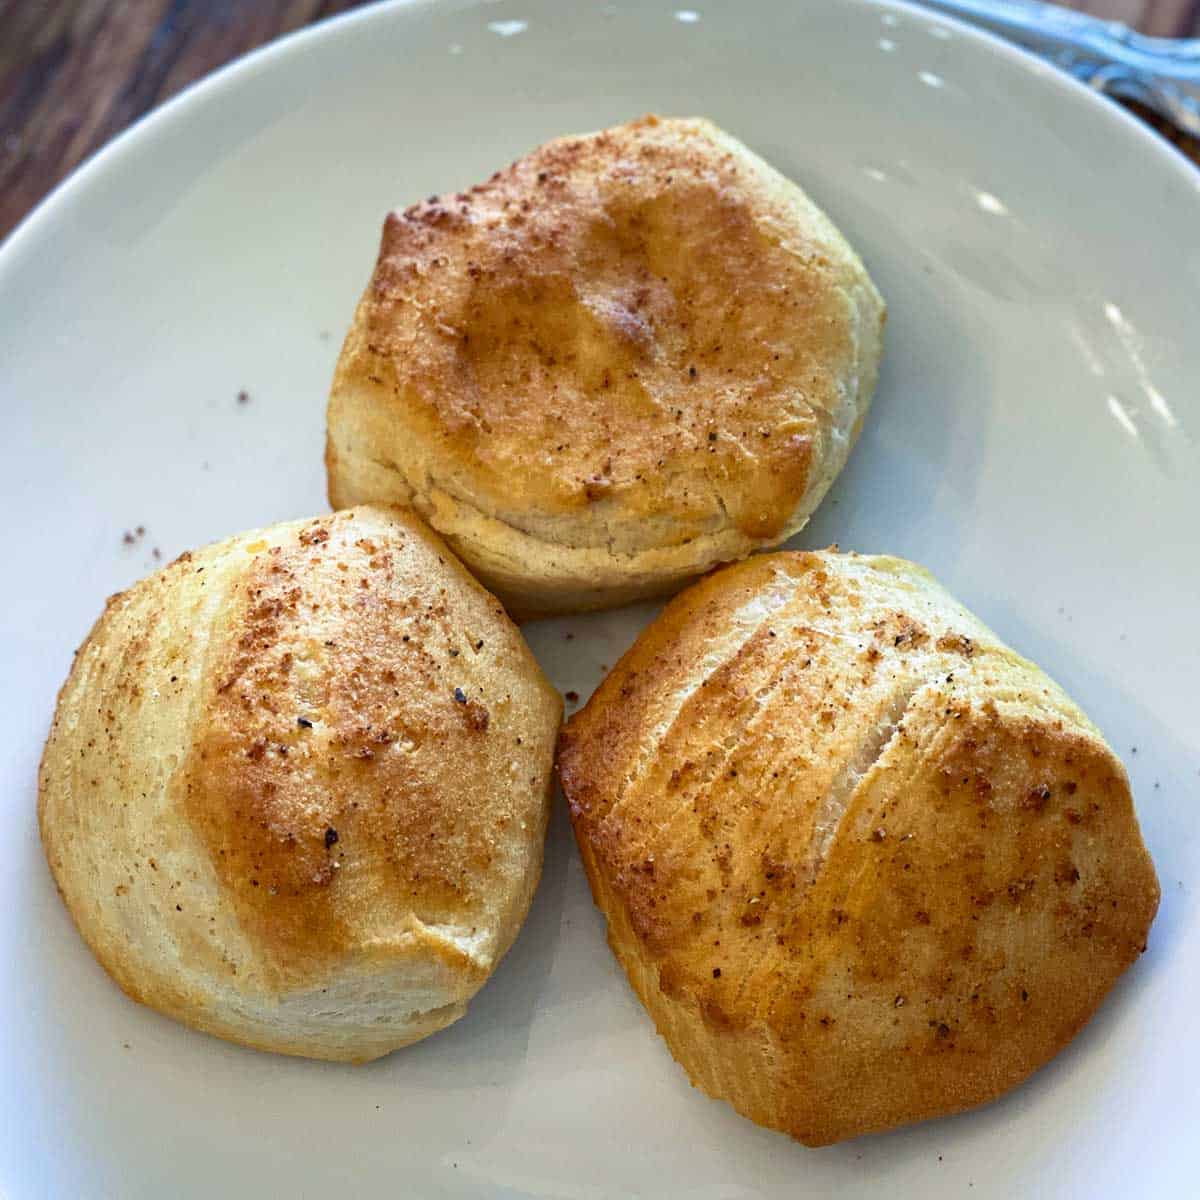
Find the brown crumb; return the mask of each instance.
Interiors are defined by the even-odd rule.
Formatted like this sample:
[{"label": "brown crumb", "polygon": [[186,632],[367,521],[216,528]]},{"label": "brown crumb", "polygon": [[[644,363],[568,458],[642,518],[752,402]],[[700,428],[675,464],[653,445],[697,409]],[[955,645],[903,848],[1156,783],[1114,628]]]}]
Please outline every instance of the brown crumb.
[{"label": "brown crumb", "polygon": [[612,481],[606,475],[596,474],[584,481],[584,492],[588,500],[593,501],[601,499],[611,491]]},{"label": "brown crumb", "polygon": [[572,704],[578,703],[579,699],[579,693],[573,690],[570,690],[565,693],[565,699]]},{"label": "brown crumb", "polygon": [[488,709],[483,705],[475,701],[468,701],[465,706],[465,713],[469,727],[477,731],[482,732],[488,729],[490,721],[490,714]]},{"label": "brown crumb", "polygon": [[301,531],[298,535],[299,540],[304,546],[309,546],[326,542],[329,538],[329,534],[328,529],[319,526],[315,526]]},{"label": "brown crumb", "polygon": [[236,399],[238,406],[246,406],[250,401],[250,394],[244,389],[240,389],[237,394]]}]

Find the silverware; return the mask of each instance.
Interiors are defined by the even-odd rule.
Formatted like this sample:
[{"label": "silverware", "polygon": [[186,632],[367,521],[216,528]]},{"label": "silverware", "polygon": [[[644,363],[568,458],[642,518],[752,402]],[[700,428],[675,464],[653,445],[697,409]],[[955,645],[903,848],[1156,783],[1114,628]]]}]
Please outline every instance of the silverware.
[{"label": "silverware", "polygon": [[1095,90],[1145,104],[1187,134],[1200,138],[1200,39],[1169,39],[1141,35],[1120,22],[1108,21],[1035,0],[921,0],[925,7],[936,9],[992,31],[1052,61]]}]

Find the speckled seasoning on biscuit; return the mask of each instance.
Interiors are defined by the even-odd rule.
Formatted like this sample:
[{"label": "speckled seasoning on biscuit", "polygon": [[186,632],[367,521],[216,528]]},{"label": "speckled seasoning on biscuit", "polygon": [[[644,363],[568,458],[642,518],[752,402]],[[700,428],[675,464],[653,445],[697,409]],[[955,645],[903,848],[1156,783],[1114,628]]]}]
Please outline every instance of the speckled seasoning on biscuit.
[{"label": "speckled seasoning on biscuit", "polygon": [[679,596],[643,634],[561,735],[558,767],[594,897],[607,917],[610,944],[669,1047],[696,1085],[756,1121],[815,1146],[978,1105],[1013,1087],[1068,1043],[1144,947],[1159,898],[1158,882],[1139,830],[1125,769],[1092,723],[1047,675],[1008,648],[920,568],[899,559],[822,553],[765,555],[715,573]]},{"label": "speckled seasoning on biscuit", "polygon": [[92,952],[130,996],[202,1030],[259,1048],[320,1058],[365,1061],[426,1036],[459,1018],[517,934],[539,877],[551,786],[551,758],[562,705],[504,611],[413,513],[393,508],[367,506],[323,518],[274,526],[189,553],[113,598],[80,650],[59,699],[40,772],[39,816],[45,852],[63,898]]},{"label": "speckled seasoning on biscuit", "polygon": [[882,346],[884,303],[850,245],[797,186],[708,121],[646,118],[602,132],[551,141],[469,191],[435,197],[387,217],[377,264],[342,350],[329,400],[327,458],[330,501],[337,507],[370,499],[411,502],[517,617],[604,607],[670,589],[716,564],[779,542],[803,526],[846,461],[868,409]]}]

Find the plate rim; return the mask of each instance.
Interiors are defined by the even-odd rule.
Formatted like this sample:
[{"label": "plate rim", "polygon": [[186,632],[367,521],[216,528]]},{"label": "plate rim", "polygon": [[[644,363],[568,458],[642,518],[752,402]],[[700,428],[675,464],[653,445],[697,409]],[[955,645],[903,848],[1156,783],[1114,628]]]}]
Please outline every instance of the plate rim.
[{"label": "plate rim", "polygon": [[[94,151],[38,201],[0,243],[0,288],[8,265],[70,199],[72,193],[119,156],[133,152],[141,140],[183,115],[190,106],[203,103],[231,82],[299,52],[309,44],[345,34],[353,26],[392,19],[395,14],[423,9],[484,7],[494,0],[466,0],[462,3],[444,0],[380,0],[314,22],[278,37],[239,56],[186,85],[181,91],[147,112]],[[1170,172],[1191,183],[1200,205],[1200,163],[1194,163],[1180,149],[1120,103],[1100,93],[1050,61],[998,35],[936,9],[927,8],[911,0],[839,0],[858,8],[894,13],[948,28],[1002,59],[1094,114],[1094,119],[1110,121],[1115,129],[1123,128]]]},{"label": "plate rim", "polygon": [[[54,236],[60,222],[98,180],[102,173],[130,162],[140,166],[165,148],[152,141],[194,121],[198,113],[189,113],[189,103],[210,104],[229,94],[225,89],[246,82],[255,70],[295,70],[296,64],[275,64],[274,55],[320,53],[317,38],[355,37],[360,22],[419,20],[428,15],[438,0],[386,0],[382,3],[335,16],[284,36],[239,57],[203,77],[139,119],[92,154],[47,194],[0,244],[0,296],[11,295],[11,279],[4,272],[19,267],[29,251],[41,248]],[[1052,87],[1045,95],[1047,103],[1070,104],[1073,89],[1083,89],[1123,122],[1136,126],[1142,137],[1168,151],[1168,157],[1183,162],[1183,187],[1172,199],[1172,209],[1185,216],[1196,211],[1200,196],[1200,171],[1157,133],[1119,105],[1105,100],[1057,68],[991,34],[903,0],[851,0],[859,12],[895,12],[914,22],[914,32],[935,25],[959,31],[967,42],[974,37]],[[484,9],[485,0],[452,0],[441,9],[445,16]],[[1118,124],[1086,126],[1111,133],[1134,154],[1133,161],[1149,162],[1150,156],[1138,159],[1135,138],[1122,143]],[[1169,174],[1149,176],[1140,186],[1150,188],[1173,177]],[[347,53],[345,47],[328,47],[333,54]],[[1126,998],[1131,1013],[1137,1011]]]}]

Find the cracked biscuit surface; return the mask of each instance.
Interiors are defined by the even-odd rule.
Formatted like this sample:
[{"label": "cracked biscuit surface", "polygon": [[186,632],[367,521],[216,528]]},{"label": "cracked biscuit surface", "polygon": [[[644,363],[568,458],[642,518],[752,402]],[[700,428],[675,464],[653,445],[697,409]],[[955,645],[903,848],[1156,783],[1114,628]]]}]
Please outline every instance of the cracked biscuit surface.
[{"label": "cracked biscuit surface", "polygon": [[41,765],[39,813],[44,850],[63,898],[92,952],[130,996],[199,1029],[258,1048],[318,1058],[365,1061],[417,1040],[455,1021],[516,937],[540,874],[561,702],[500,606],[411,511],[367,506],[248,533],[189,554],[112,598],[81,649],[62,690]]},{"label": "cracked biscuit surface", "polygon": [[676,598],[634,645],[560,737],[559,770],[594,897],[607,918],[610,944],[675,1057],[696,1085],[756,1121],[816,1146],[973,1106],[996,1097],[1048,1060],[1075,1035],[1144,945],[1160,892],[1136,819],[1124,768],[1087,717],[1041,670],[1009,649],[921,569],[901,559],[822,553],[764,555],[715,573]]},{"label": "cracked biscuit surface", "polygon": [[604,607],[672,589],[696,573],[781,541],[803,526],[846,461],[870,402],[881,351],[885,306],[855,252],[801,189],[708,121],[648,117],[598,133],[552,140],[469,191],[437,197],[387,217],[378,261],[342,350],[329,400],[326,464],[333,507],[376,499],[413,504],[518,618]]}]

